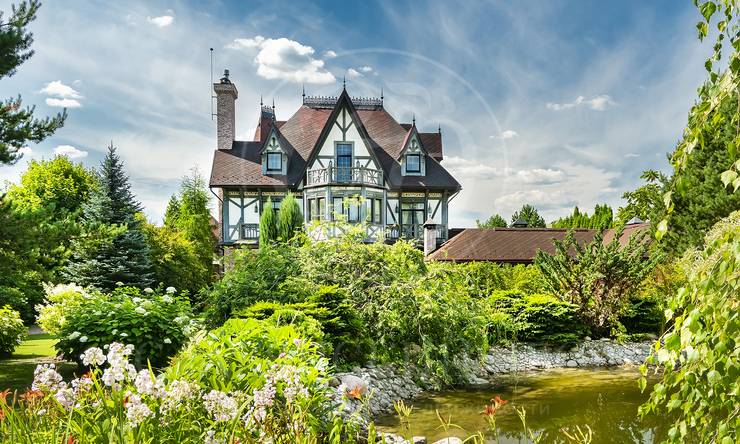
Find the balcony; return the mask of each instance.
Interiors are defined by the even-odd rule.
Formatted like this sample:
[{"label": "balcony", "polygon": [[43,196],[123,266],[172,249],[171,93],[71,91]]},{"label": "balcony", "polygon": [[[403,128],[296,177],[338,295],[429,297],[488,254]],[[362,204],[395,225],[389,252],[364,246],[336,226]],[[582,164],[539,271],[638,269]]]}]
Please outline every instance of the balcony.
[{"label": "balcony", "polygon": [[[409,240],[419,239],[419,240],[423,239],[424,227],[420,224],[415,225],[388,225],[386,235],[389,240],[398,240],[399,238]],[[437,242],[440,243],[446,241],[448,235],[446,226],[442,225],[436,225],[436,234]]]},{"label": "balcony", "polygon": [[332,184],[347,184],[366,185],[383,187],[383,175],[382,171],[360,167],[335,167],[329,166],[328,168],[311,170],[307,171],[307,179],[306,186],[316,186]]}]

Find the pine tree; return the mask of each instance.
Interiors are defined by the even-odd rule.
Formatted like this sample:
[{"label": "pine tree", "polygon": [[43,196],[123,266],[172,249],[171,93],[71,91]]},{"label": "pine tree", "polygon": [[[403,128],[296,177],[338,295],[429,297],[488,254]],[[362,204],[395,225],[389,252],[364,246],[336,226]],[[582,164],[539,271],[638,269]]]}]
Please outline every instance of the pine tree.
[{"label": "pine tree", "polygon": [[[0,164],[14,164],[21,156],[20,149],[30,141],[38,143],[52,134],[63,125],[66,118],[66,110],[52,118],[38,119],[33,118],[34,107],[23,107],[21,97],[4,100],[0,100]],[[0,10],[0,79],[14,75],[20,65],[31,57],[34,52],[30,48],[33,41],[33,35],[27,29],[30,22],[35,20],[40,4],[37,0],[29,2],[21,2],[17,7],[13,6],[9,18],[5,20]]]},{"label": "pine tree", "polygon": [[172,229],[176,228],[178,218],[179,218],[180,203],[176,195],[173,194],[168,202],[164,218],[164,225],[169,228]]},{"label": "pine tree", "polygon": [[93,191],[88,202],[83,206],[83,222],[92,228],[101,225],[111,225],[125,227],[125,231],[117,233],[109,239],[91,244],[76,244],[72,260],[64,272],[70,281],[82,285],[91,285],[104,290],[112,290],[119,284],[143,287],[152,283],[152,268],[149,257],[149,251],[143,234],[140,229],[141,219],[135,216],[143,209],[133,195],[121,160],[117,154],[115,148],[111,145],[98,173],[99,186]]},{"label": "pine tree", "polygon": [[304,227],[304,219],[297,201],[292,193],[289,192],[281,203],[278,215],[277,228],[279,238],[286,242],[291,239]]},{"label": "pine tree", "polygon": [[513,214],[511,219],[512,223],[513,223],[520,219],[526,221],[529,228],[545,228],[546,226],[544,219],[540,216],[538,212],[534,206],[528,204],[524,204],[521,209]]},{"label": "pine tree", "polygon": [[278,234],[276,217],[273,210],[271,198],[268,197],[268,199],[263,209],[262,215],[260,217],[260,222],[259,245],[268,245],[277,239]]}]

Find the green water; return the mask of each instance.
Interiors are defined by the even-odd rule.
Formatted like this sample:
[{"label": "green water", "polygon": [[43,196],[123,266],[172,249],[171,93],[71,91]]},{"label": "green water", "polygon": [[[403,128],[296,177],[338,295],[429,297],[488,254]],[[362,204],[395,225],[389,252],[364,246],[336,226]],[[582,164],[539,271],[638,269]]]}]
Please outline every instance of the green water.
[{"label": "green water", "polygon": [[[513,407],[526,409],[526,423],[529,430],[542,436],[540,443],[568,442],[560,430],[565,427],[571,430],[578,424],[583,430],[587,424],[593,432],[592,444],[609,443],[654,443],[665,433],[665,422],[655,418],[642,421],[637,416],[638,406],[647,400],[650,387],[642,394],[637,387],[638,371],[635,367],[612,369],[562,369],[496,379],[489,388],[448,391],[428,394],[411,402],[414,407],[411,417],[411,435],[426,436],[429,442],[448,436],[441,427],[436,411],[444,418],[451,417],[451,422],[462,428],[451,428],[448,435],[464,438],[481,431],[490,443],[529,443],[534,442],[524,435],[522,423]],[[498,439],[487,430],[487,423],[481,412],[490,399],[497,395],[510,402],[496,413]],[[378,418],[376,423],[381,431],[400,433],[398,417],[390,415]]]}]

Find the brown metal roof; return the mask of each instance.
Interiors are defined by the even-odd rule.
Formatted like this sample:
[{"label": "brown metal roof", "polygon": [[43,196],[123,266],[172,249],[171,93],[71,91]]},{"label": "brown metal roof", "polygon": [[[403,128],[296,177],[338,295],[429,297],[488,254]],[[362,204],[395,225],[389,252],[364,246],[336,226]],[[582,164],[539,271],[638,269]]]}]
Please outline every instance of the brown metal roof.
[{"label": "brown metal roof", "polygon": [[[307,163],[333,110],[329,108],[316,108],[303,105],[285,122],[274,122],[289,148],[288,173],[283,176],[279,175],[263,176],[261,169],[261,159],[259,155],[259,143],[235,141],[231,150],[217,151],[214,157],[210,183],[211,187],[230,186],[296,186],[304,176]],[[428,152],[425,176],[401,176],[400,163],[396,160],[403,147],[403,142],[408,130],[401,125],[383,108],[356,110],[355,115],[360,121],[369,138],[368,142],[380,163],[386,177],[392,188],[448,190],[455,191],[461,189],[460,184],[438,163],[442,158],[442,148],[441,135],[437,133],[420,133],[421,143]],[[338,100],[337,107],[342,103]]]},{"label": "brown metal roof", "polygon": [[[569,229],[535,228],[509,228],[479,229],[466,229],[445,243],[428,257],[432,260],[461,262],[480,261],[485,261],[509,263],[532,263],[537,252],[542,251],[553,254],[555,250],[553,240],[563,240],[568,233]],[[584,229],[574,229],[575,240],[582,245],[592,241],[598,230]],[[647,229],[648,224],[635,224],[626,227],[620,239],[620,245],[626,245],[631,235],[638,231]],[[616,229],[609,229],[604,232],[604,242],[608,243],[613,239]]]}]

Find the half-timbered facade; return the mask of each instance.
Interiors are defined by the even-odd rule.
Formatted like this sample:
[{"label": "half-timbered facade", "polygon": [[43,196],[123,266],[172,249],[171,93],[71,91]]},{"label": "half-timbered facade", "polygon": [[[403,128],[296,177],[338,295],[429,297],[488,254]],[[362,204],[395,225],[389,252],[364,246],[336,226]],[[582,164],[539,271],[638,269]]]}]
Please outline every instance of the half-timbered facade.
[{"label": "half-timbered facade", "polygon": [[398,123],[384,108],[382,98],[351,98],[344,87],[339,97],[303,97],[302,106],[286,121],[277,120],[274,107],[262,106],[253,141],[234,141],[235,127],[234,102],[238,95],[235,85],[229,80],[227,71],[219,83],[214,84],[217,102],[218,148],[215,153],[210,180],[211,189],[217,189],[221,201],[220,210],[221,240],[224,245],[255,244],[259,237],[259,218],[269,199],[276,209],[289,190],[300,200],[305,221],[340,221],[366,226],[368,241],[393,241],[399,238],[420,239],[423,233],[422,224],[431,221],[436,225],[439,245],[447,239],[448,202],[460,189],[460,185],[441,165],[443,158],[441,131],[429,133],[418,132],[415,121],[410,124]]}]

